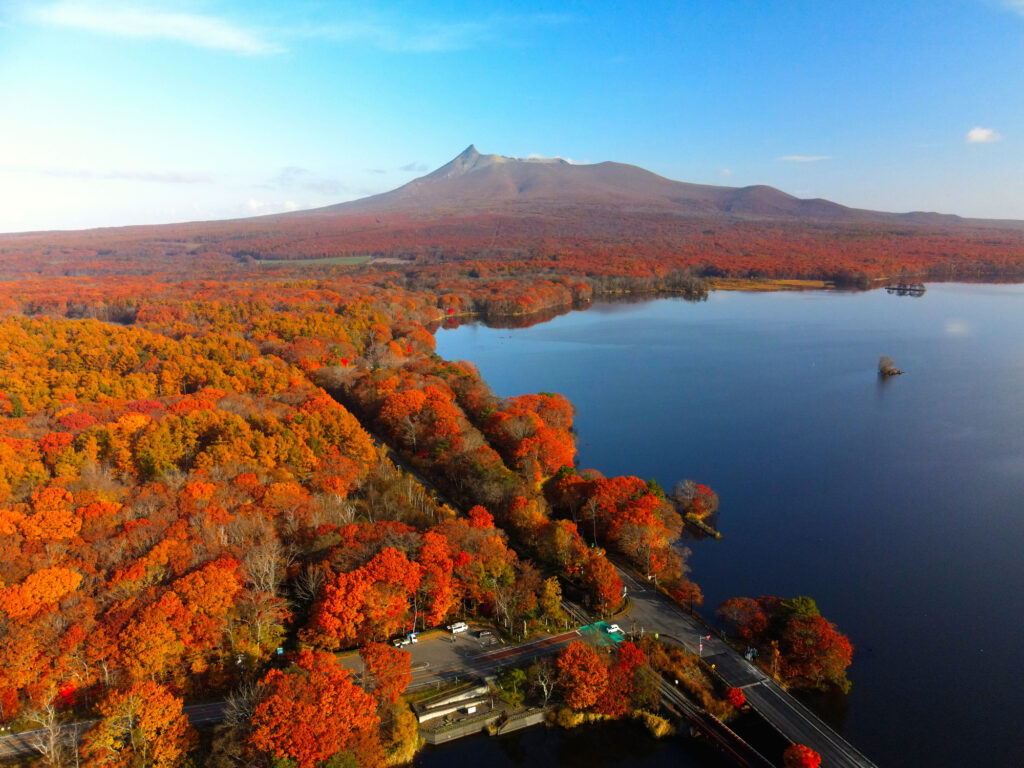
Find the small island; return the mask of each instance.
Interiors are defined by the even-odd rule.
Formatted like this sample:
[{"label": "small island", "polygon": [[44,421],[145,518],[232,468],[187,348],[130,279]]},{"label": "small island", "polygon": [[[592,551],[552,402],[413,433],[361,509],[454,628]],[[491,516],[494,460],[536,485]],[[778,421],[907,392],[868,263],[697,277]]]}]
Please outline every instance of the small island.
[{"label": "small island", "polygon": [[707,521],[718,510],[719,502],[717,494],[707,486],[687,479],[678,482],[668,498],[675,506],[682,516],[685,523],[696,529],[705,535],[719,539],[723,536],[716,528]]},{"label": "small island", "polygon": [[888,377],[902,375],[903,371],[896,367],[894,362],[888,355],[882,355],[879,360],[878,367],[878,372],[881,377]]}]

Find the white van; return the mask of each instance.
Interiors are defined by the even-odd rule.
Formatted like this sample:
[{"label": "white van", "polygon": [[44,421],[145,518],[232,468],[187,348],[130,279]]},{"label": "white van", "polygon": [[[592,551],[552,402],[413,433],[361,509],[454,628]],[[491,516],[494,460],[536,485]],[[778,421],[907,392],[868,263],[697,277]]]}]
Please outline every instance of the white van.
[{"label": "white van", "polygon": [[448,631],[452,633],[452,634],[456,634],[468,631],[469,627],[467,623],[461,621],[452,624],[447,627]]}]

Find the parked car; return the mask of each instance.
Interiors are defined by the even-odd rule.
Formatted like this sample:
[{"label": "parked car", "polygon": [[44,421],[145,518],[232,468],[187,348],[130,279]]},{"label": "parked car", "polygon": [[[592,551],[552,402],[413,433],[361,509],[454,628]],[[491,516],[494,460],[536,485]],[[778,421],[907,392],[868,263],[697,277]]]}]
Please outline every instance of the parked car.
[{"label": "parked car", "polygon": [[469,627],[467,623],[460,621],[447,626],[448,631],[452,633],[452,634],[456,634],[468,631]]},{"label": "parked car", "polygon": [[615,633],[624,634],[624,633],[618,624],[611,624],[607,626],[606,631],[610,634]]}]

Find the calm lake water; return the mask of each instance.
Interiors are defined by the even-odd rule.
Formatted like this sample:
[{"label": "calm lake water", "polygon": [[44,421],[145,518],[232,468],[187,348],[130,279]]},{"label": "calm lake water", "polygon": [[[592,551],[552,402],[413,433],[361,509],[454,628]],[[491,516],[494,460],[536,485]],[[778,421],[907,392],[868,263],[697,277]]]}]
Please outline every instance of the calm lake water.
[{"label": "calm lake water", "polygon": [[643,727],[627,722],[578,728],[568,732],[554,728],[538,727],[500,738],[480,736],[454,742],[434,748],[429,747],[418,755],[415,762],[416,768],[576,768],[631,768],[638,765],[647,768],[721,768],[728,765],[719,755],[706,746],[688,739],[669,738],[662,740],[654,740]]},{"label": "calm lake water", "polygon": [[[720,494],[722,541],[691,542],[693,576],[706,593],[705,615],[730,596],[809,594],[855,645],[851,695],[828,712],[840,731],[882,766],[1024,765],[1024,741],[1019,723],[1024,634],[1024,286],[936,284],[921,298],[870,293],[713,293],[706,303],[664,299],[635,304],[601,303],[530,328],[510,330],[471,325],[437,332],[438,351],[444,358],[472,360],[499,396],[551,390],[567,395],[576,407],[580,466],[655,479],[667,488],[685,476],[709,484]],[[890,355],[905,375],[880,381],[875,368],[880,354]]]}]

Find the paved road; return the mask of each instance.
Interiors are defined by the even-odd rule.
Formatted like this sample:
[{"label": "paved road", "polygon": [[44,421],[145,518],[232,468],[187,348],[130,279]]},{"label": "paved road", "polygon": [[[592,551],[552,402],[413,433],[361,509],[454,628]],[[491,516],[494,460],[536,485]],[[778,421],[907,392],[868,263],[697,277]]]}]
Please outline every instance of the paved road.
[{"label": "paved road", "polygon": [[631,572],[619,567],[620,576],[627,588],[631,604],[627,617],[618,621],[624,630],[647,634],[656,633],[680,644],[688,650],[705,658],[726,685],[742,688],[749,705],[763,717],[784,737],[792,742],[807,745],[822,755],[823,765],[832,768],[874,768],[874,764],[810,711],[775,683],[761,670],[749,662],[715,635],[710,636],[707,627]]},{"label": "paved road", "polygon": [[[41,753],[34,745],[40,742],[44,734],[43,730],[26,731],[4,737],[0,741],[0,760],[8,760],[32,756],[37,756]],[[65,726],[69,736],[73,736],[77,739],[89,727],[96,721],[83,721]]]},{"label": "paved road", "polygon": [[[502,668],[522,665],[537,657],[554,654],[570,642],[580,637],[579,631],[574,630],[557,635],[541,637],[524,644],[508,645],[486,645],[474,636],[475,629],[488,628],[483,625],[474,625],[474,630],[457,635],[454,644],[449,633],[433,633],[421,637],[419,642],[405,647],[412,656],[412,681],[410,690],[431,686],[458,678],[485,677]],[[341,664],[357,675],[362,672],[362,663],[357,653],[351,652],[340,657]]]},{"label": "paved road", "polygon": [[[33,756],[37,756],[39,752],[34,745],[44,734],[43,730],[24,731],[0,739],[0,760],[8,760]],[[219,723],[223,718],[226,702],[220,701],[186,706],[182,708],[193,726],[201,726]],[[82,734],[97,721],[89,720],[66,724],[62,729],[68,738],[80,739]]]},{"label": "paved road", "polygon": [[[835,767],[875,768],[872,763],[758,669],[716,637],[708,638],[705,626],[630,572],[620,569],[620,574],[629,591],[631,605],[627,616],[617,622],[627,631],[659,634],[706,658],[726,684],[744,689],[748,703],[790,741],[805,744],[822,754],[824,766]],[[577,630],[518,645],[486,646],[470,632],[457,635],[454,643],[446,632],[428,635],[415,645],[407,646],[412,656],[413,674],[412,689],[426,687],[459,677],[488,676],[503,667],[517,666],[539,656],[553,654],[580,636]],[[36,754],[33,742],[42,732],[25,732],[0,739],[0,760]],[[226,702],[214,702],[184,707],[192,725],[209,725],[222,721]],[[357,653],[341,656],[341,663],[358,674],[363,669]],[[67,726],[78,736],[90,725],[90,721]],[[674,703],[682,709],[686,700],[675,692]],[[694,705],[689,705],[688,714],[696,715]]]}]

